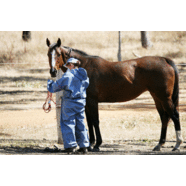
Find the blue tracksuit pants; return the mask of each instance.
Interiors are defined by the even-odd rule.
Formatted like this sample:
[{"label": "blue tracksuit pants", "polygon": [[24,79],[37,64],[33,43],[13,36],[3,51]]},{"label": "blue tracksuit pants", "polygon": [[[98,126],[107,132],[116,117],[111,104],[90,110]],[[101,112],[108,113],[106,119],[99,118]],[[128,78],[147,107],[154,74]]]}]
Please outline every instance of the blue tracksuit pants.
[{"label": "blue tracksuit pants", "polygon": [[89,140],[87,130],[85,127],[84,120],[84,111],[79,113],[78,113],[69,117],[68,120],[64,120],[62,116],[61,119],[61,127],[63,139],[64,145],[65,150],[67,148],[77,147],[77,143],[78,144],[80,148],[87,147],[89,147]]}]

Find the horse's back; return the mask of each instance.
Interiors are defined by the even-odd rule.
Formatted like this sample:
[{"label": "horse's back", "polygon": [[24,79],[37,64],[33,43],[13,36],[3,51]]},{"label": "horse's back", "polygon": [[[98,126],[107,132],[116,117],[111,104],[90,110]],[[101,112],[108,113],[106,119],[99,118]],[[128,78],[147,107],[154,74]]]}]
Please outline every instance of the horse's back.
[{"label": "horse's back", "polygon": [[[138,84],[135,79],[135,73],[137,65],[137,63],[134,59],[126,62],[114,62],[100,61],[95,65],[97,65],[97,69],[95,70],[93,75],[90,79],[90,83],[94,84],[94,90],[90,90],[90,94],[96,93],[98,98],[99,103],[100,102],[121,102],[128,101],[135,98],[145,91],[145,87],[142,87],[144,86]],[[138,77],[138,82],[140,79],[140,77]]]}]

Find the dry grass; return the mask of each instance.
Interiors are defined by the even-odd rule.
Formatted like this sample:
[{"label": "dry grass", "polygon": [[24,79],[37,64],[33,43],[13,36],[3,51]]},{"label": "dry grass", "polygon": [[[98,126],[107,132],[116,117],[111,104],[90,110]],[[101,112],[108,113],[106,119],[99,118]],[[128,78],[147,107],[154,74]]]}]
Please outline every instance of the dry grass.
[{"label": "dry grass", "polygon": [[[0,63],[16,63],[29,62],[32,64],[26,67],[33,66],[33,63],[42,62],[47,62],[47,47],[45,42],[47,37],[52,41],[50,42],[56,42],[58,38],[61,38],[63,45],[82,50],[88,53],[88,54],[97,55],[111,61],[117,61],[118,43],[118,32],[114,31],[68,31],[32,31],[32,39],[30,42],[26,43],[21,39],[22,33],[21,31],[10,31],[6,32],[1,30],[0,35],[1,39],[0,46]],[[179,32],[172,31],[162,32],[153,31],[149,33],[153,46],[151,49],[147,50],[141,47],[140,36],[140,31],[122,31],[122,60],[134,58],[133,51],[137,54],[142,56],[149,55],[154,55],[171,57],[176,63],[180,63],[185,62],[186,54],[185,56],[186,40],[186,32],[181,31]],[[40,66],[46,66],[46,64],[40,63]]]}]

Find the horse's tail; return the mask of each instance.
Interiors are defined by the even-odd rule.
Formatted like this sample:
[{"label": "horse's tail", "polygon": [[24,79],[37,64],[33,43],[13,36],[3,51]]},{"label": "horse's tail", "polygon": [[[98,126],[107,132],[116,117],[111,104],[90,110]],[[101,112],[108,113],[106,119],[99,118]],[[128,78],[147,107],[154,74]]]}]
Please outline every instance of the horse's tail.
[{"label": "horse's tail", "polygon": [[165,58],[166,62],[171,66],[173,67],[175,74],[175,80],[173,93],[172,97],[173,103],[176,109],[178,110],[179,108],[178,109],[179,103],[179,73],[177,68],[175,64],[171,59],[167,58]]}]

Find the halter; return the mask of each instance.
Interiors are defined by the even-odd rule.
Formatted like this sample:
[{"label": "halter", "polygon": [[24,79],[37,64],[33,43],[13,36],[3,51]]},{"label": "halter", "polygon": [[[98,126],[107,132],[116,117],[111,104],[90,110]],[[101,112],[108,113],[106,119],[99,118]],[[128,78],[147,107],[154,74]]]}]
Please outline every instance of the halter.
[{"label": "halter", "polygon": [[69,58],[72,51],[72,48],[69,48],[68,50],[68,54],[67,54],[68,56]]},{"label": "halter", "polygon": [[[61,54],[57,57],[57,60],[55,60],[54,56],[55,56],[56,51],[54,48],[53,51],[51,53],[52,58],[52,62],[51,67],[52,65],[52,70],[54,70],[56,65],[56,62],[58,62],[59,58],[60,58]],[[69,48],[66,55],[70,58],[71,56],[72,48]]]}]

